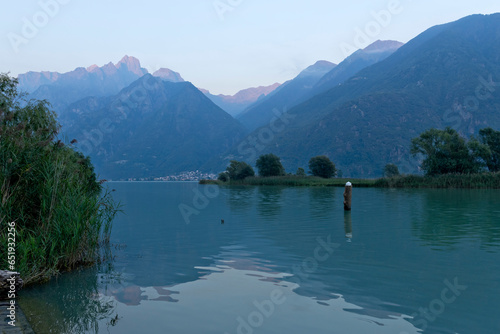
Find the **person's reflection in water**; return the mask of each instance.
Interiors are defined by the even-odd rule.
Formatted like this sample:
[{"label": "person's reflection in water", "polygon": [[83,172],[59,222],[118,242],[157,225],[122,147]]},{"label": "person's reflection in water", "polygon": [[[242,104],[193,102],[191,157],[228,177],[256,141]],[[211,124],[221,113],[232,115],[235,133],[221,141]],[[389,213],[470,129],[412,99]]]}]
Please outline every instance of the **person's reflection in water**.
[{"label": "person's reflection in water", "polygon": [[344,225],[346,240],[347,242],[351,242],[352,240],[352,219],[351,212],[349,211],[345,211],[344,214]]}]

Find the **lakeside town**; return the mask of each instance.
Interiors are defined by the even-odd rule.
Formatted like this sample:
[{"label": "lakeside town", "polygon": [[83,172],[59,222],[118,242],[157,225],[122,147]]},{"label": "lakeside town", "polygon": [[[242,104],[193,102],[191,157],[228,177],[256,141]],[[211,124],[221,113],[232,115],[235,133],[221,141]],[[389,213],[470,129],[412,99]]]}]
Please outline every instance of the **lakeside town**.
[{"label": "lakeside town", "polygon": [[217,180],[217,174],[211,173],[205,173],[197,170],[195,171],[188,171],[182,172],[178,174],[165,176],[161,177],[137,178],[129,178],[125,181],[157,181],[161,182],[172,181],[199,181],[203,179],[208,180]]}]

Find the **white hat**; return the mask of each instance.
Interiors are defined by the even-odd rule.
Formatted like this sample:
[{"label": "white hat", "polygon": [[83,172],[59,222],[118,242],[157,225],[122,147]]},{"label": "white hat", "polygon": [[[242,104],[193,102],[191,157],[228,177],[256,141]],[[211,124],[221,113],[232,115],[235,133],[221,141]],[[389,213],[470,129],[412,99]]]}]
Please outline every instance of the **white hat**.
[{"label": "white hat", "polygon": [[352,187],[352,183],[351,182],[347,182],[346,185],[348,187]]}]

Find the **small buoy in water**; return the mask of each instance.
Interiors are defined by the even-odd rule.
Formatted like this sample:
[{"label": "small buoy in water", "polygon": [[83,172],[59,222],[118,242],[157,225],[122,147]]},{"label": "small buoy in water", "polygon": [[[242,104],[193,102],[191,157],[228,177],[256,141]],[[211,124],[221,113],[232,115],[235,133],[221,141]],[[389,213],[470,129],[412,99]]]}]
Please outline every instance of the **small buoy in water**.
[{"label": "small buoy in water", "polygon": [[224,224],[224,220],[222,218],[221,220],[221,224]]}]

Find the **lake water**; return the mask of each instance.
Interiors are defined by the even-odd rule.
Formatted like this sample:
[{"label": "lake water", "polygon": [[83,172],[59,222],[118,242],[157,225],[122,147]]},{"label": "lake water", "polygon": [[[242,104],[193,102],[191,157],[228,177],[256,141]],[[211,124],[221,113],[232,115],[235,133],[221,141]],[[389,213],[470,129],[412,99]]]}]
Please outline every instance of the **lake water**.
[{"label": "lake water", "polygon": [[109,252],[114,260],[94,267],[65,274],[47,284],[22,291],[20,302],[35,331],[39,333],[300,333],[393,333],[397,334],[428,333],[500,333],[500,192],[491,190],[396,190],[353,188],[353,212],[343,213],[343,188],[306,188],[250,187],[219,188],[191,183],[116,183],[108,184],[116,190],[114,197],[123,204],[125,213],[115,219]]}]

